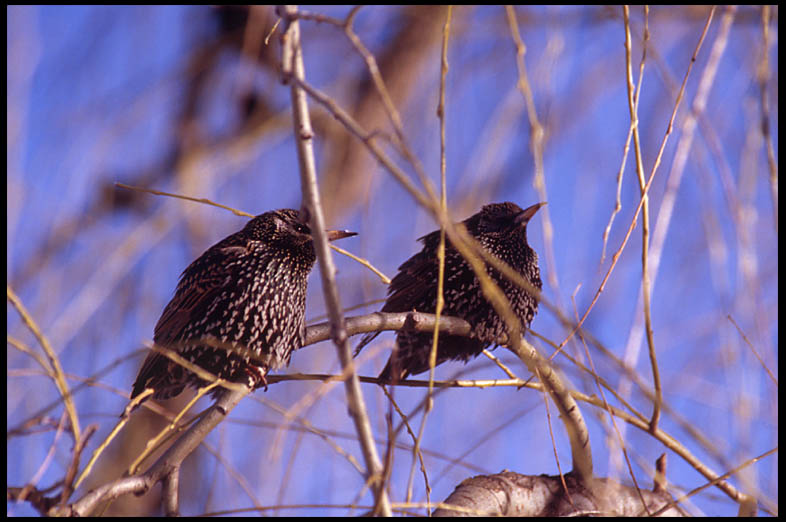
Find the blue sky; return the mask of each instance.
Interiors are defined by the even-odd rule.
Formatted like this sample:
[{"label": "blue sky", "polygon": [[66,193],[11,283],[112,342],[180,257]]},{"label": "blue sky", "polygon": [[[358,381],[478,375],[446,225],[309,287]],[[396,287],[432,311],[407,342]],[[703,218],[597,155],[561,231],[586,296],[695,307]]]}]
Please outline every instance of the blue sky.
[{"label": "blue sky", "polygon": [[[130,196],[110,184],[122,182],[211,200],[255,214],[301,203],[287,91],[269,66],[260,67],[229,44],[206,58],[218,32],[218,12],[211,7],[9,7],[7,31],[7,280],[48,337],[73,386],[115,361],[124,361],[74,397],[83,425],[99,425],[87,454],[105,437],[122,409],[158,316],[172,294],[181,271],[207,247],[242,227],[245,220],[218,208],[153,195]],[[778,160],[777,9],[769,28],[769,137],[761,134],[763,41],[761,8],[737,9],[724,43],[725,8],[716,11],[694,66],[650,192],[651,234],[673,200],[652,295],[652,321],[667,404],[662,426],[714,470],[724,472],[778,445],[777,387],[728,317],[733,317],[765,364],[778,377],[778,238],[766,148],[769,138]],[[538,119],[545,129],[543,163],[548,206],[529,224],[529,242],[540,255],[545,297],[570,317],[585,313],[622,242],[640,197],[631,147],[621,188],[621,204],[601,263],[602,237],[614,207],[617,177],[629,128],[622,9],[599,7],[516,7]],[[492,6],[454,9],[448,58],[446,122],[448,204],[457,221],[489,202],[511,200],[524,207],[543,199],[535,186],[529,125],[504,8]],[[363,478],[321,438],[281,427],[282,417],[271,405],[288,408],[320,388],[317,382],[286,382],[248,398],[208,440],[248,484],[249,496],[210,453],[202,452],[187,466],[204,481],[188,485],[182,511],[189,514],[254,505],[343,504],[356,500]],[[422,447],[462,461],[456,467],[433,455],[427,458],[433,500],[443,500],[464,477],[507,469],[525,473],[557,473],[542,396],[534,391],[451,389],[437,396]],[[317,161],[330,226],[359,231],[340,246],[366,258],[389,275],[419,247],[415,239],[435,229],[434,221],[365,151],[336,154],[344,129],[312,100]],[[431,15],[398,7],[360,8],[353,28],[381,65],[397,100],[407,141],[433,183],[439,176],[439,122],[436,116],[443,11]],[[651,8],[650,35],[639,112],[644,172],[650,174],[682,81],[707,18],[708,8]],[[646,341],[637,333],[643,314],[636,309],[641,283],[641,218],[585,326],[612,353],[629,360],[644,381],[651,383]],[[307,80],[365,121],[381,121],[380,132],[392,134],[386,119],[369,116],[380,100],[366,94],[366,66],[341,31],[326,23],[302,22]],[[22,486],[37,477],[41,488],[63,477],[72,441],[48,428],[7,442],[7,483]],[[7,427],[15,427],[58,397],[53,385],[31,358],[8,345]],[[648,435],[628,426],[625,436],[639,483],[649,488],[648,472],[661,452],[669,452],[668,478],[677,494],[705,483],[689,464]],[[341,385],[324,394],[300,414],[362,462],[347,413]],[[342,304],[347,308],[384,297],[386,288],[373,274],[340,255],[337,259]],[[630,480],[607,436],[608,418],[584,403],[598,475]],[[736,487],[777,503],[777,453],[732,480]],[[677,173],[676,153],[687,138],[686,122],[714,48],[721,55],[682,170]],[[295,353],[288,372],[335,373],[339,367],[332,344],[323,343]],[[466,366],[446,363],[437,370],[437,377],[500,378],[504,375],[481,356]],[[713,488],[691,499],[696,513],[729,515],[737,507]],[[375,433],[383,440],[388,403],[376,385],[363,385]],[[399,450],[392,478],[392,499],[404,500],[411,452]],[[242,134],[242,97],[250,91],[265,109],[261,124]],[[373,347],[376,356],[362,363],[360,374],[376,375],[386,361],[394,336],[383,333]],[[558,344],[568,333],[544,306],[531,327]],[[586,394],[598,393],[593,381],[566,360],[556,359],[568,382]],[[623,372],[590,345],[598,372],[616,388],[626,387]],[[306,316],[314,321],[325,313],[318,275],[311,275]],[[41,352],[10,303],[7,308],[8,334]],[[641,59],[642,9],[631,9],[634,78]],[[147,433],[137,426],[127,440],[116,439],[106,460],[119,460]],[[564,470],[570,464],[567,438],[551,408],[555,440]],[[398,388],[395,397],[410,412],[425,393],[417,388]],[[402,50],[392,46],[409,25],[423,32]],[[503,348],[494,353],[525,378],[527,370]],[[652,407],[639,390],[629,400],[647,416]],[[320,13],[343,19],[350,7],[321,7]],[[348,513],[328,508],[278,513],[312,515]],[[416,471],[413,500],[425,501],[423,481]],[[7,504],[9,515],[33,514],[28,505]],[[414,170],[387,145],[386,151],[414,179]],[[585,350],[576,339],[565,350],[581,358]],[[276,35],[262,54],[279,56]],[[682,420],[701,432],[710,445],[692,435]],[[192,109],[193,125],[184,129],[181,117]],[[106,462],[105,479],[123,472]],[[263,8],[259,18],[271,25],[275,15]],[[47,413],[56,424],[63,409],[60,405]],[[377,309],[373,304],[348,315]]]}]

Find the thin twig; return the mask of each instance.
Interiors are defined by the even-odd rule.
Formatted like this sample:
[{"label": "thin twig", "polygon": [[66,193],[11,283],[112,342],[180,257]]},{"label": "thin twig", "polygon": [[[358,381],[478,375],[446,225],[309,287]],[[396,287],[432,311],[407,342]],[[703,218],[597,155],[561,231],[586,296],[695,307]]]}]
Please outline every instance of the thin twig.
[{"label": "thin twig", "polygon": [[[603,389],[602,380],[596,371],[595,364],[583,335],[579,332],[578,336],[581,341],[586,356],[591,368],[590,374],[594,377],[594,381],[603,404],[603,407],[607,413],[614,429],[614,433],[620,446],[628,469],[628,473],[631,478],[640,500],[645,509],[647,509],[646,502],[643,497],[642,493],[637,481],[622,433],[617,425],[616,421]],[[572,297],[574,315],[578,316],[578,310],[575,301],[575,291]],[[636,412],[631,407],[631,411]],[[639,418],[644,419],[643,415]],[[621,401],[624,405],[626,402]]]},{"label": "thin twig", "polygon": [[[437,354],[439,335],[439,321],[444,305],[445,239],[445,228],[440,226],[440,240],[437,251],[438,271],[435,316],[435,325],[432,336],[432,344],[429,356],[429,386],[427,392],[426,405],[415,444],[412,466],[407,485],[406,501],[410,502],[412,498],[412,489],[414,476],[415,456],[419,454],[420,446],[424,435],[427,418],[433,408],[433,386],[435,366],[437,365]],[[440,125],[440,172],[441,186],[440,207],[443,213],[447,214],[446,173],[446,149],[445,126],[446,117],[445,108],[445,87],[448,69],[447,54],[452,12],[452,6],[448,6],[446,19],[443,29],[443,34],[440,75],[439,100],[437,110],[437,115]],[[426,470],[421,457],[421,469],[425,479],[426,502],[430,504],[430,495],[431,489],[428,482]]]},{"label": "thin twig", "polygon": [[130,493],[140,494],[148,491],[156,484],[174,473],[179,473],[179,468],[184,459],[194,451],[204,439],[251,390],[246,387],[244,391],[227,391],[218,401],[200,420],[193,425],[142,475],[125,477],[116,480],[90,491],[73,504],[52,508],[47,514],[51,516],[88,516],[97,508],[107,501],[115,499]]},{"label": "thin twig", "polygon": [[[510,4],[505,7],[509,27],[516,50],[516,60],[518,75],[517,85],[524,98],[529,123],[530,137],[529,143],[531,152],[533,156],[534,168],[533,184],[541,201],[548,201],[544,164],[545,130],[538,117],[532,89],[530,84],[524,59],[526,54],[526,46],[521,37],[514,9]],[[555,295],[559,296],[557,268],[553,245],[553,227],[551,222],[549,207],[540,210],[540,220],[542,224],[544,248],[547,268],[546,272],[549,285],[553,290]]]},{"label": "thin twig", "polygon": [[331,243],[329,246],[334,250],[339,253],[355,261],[364,266],[376,274],[382,281],[386,285],[390,284],[391,279],[378,269],[375,267],[366,259],[356,256],[350,252],[343,249]]},{"label": "thin twig", "polygon": [[382,101],[391,124],[394,128],[397,140],[394,144],[402,155],[412,166],[425,189],[428,197],[435,205],[437,200],[434,189],[422,165],[408,144],[399,113],[394,104],[392,98],[381,74],[375,58],[354,31],[353,26],[355,18],[361,6],[355,6],[343,21],[316,13],[298,12],[295,16],[299,18],[328,23],[343,29],[345,34],[355,49],[365,62],[374,86]]},{"label": "thin twig", "polygon": [[726,315],[729,320],[735,327],[745,342],[754,354],[763,368],[772,380],[776,387],[778,386],[778,379],[774,375],[767,364],[766,364],[743,331],[731,315]]},{"label": "thin twig", "polygon": [[771,5],[762,5],[762,58],[757,71],[757,77],[760,89],[761,107],[761,130],[765,142],[769,172],[770,191],[773,204],[774,223],[776,236],[778,231],[778,167],[775,155],[772,136],[770,128],[770,105],[768,85],[771,74],[769,58],[770,39],[770,31]]},{"label": "thin twig", "polygon": [[136,191],[143,192],[180,199],[197,202],[217,207],[227,210],[238,216],[254,218],[254,215],[215,202],[206,198],[199,198],[187,196],[151,189],[128,185],[122,183],[116,182],[115,186]]},{"label": "thin twig", "polygon": [[[733,469],[717,477],[674,500],[651,515],[654,517],[658,516],[671,506],[676,505],[697,494],[707,488],[717,484],[717,483],[726,479],[772,454],[777,452],[779,448],[773,448],[761,454],[742,463]],[[741,503],[751,500],[748,498],[740,499]],[[749,515],[755,517],[755,513]]]},{"label": "thin twig", "polygon": [[30,315],[21,301],[8,283],[7,286],[7,298],[12,304],[19,314],[28,328],[34,335],[38,341],[47,357],[48,362],[51,368],[43,368],[51,376],[63,400],[64,404],[69,420],[71,429],[74,439],[74,444],[78,444],[81,439],[81,433],[79,425],[79,419],[73,399],[72,394],[70,390],[61,365],[58,356],[52,348],[47,337],[43,334],[35,321]]},{"label": "thin twig", "polygon": [[[377,159],[416,200],[424,208],[430,212],[440,226],[444,226],[450,242],[469,263],[479,280],[485,297],[489,300],[506,323],[512,339],[510,348],[523,360],[534,374],[534,367],[539,365],[541,374],[550,384],[546,387],[560,409],[561,420],[565,423],[571,443],[574,469],[581,477],[590,477],[592,466],[586,426],[579,410],[559,377],[537,353],[531,346],[524,351],[520,337],[521,325],[498,286],[490,279],[478,255],[524,288],[534,289],[531,283],[524,280],[521,276],[480,247],[461,225],[456,225],[442,211],[438,203],[416,189],[408,178],[388,157],[361,126],[329,97],[301,79],[291,76],[290,80],[327,108],[349,131],[360,139]],[[541,295],[535,289],[534,295]]]},{"label": "thin twig", "polygon": [[[228,210],[237,216],[253,218],[255,216],[244,211],[220,204],[206,198],[199,198],[161,191],[118,183],[114,183],[118,187],[136,191],[149,193],[157,195],[192,201],[209,205]],[[390,280],[387,276],[374,266],[367,260],[359,257],[335,245],[329,244],[332,249],[352,259],[366,267],[380,277],[385,284],[389,284]]]},{"label": "thin twig", "polygon": [[[639,130],[637,107],[635,101],[635,94],[636,88],[633,83],[632,64],[632,49],[630,29],[629,6],[625,5],[623,11],[625,38],[626,77],[628,103],[633,133],[634,148],[636,163],[636,171],[642,202],[642,250],[641,254],[642,270],[642,289],[643,309],[655,394],[655,398],[651,420],[651,426],[653,431],[657,428],[663,401],[660,375],[654,343],[654,338],[651,315],[649,260],[650,218],[649,205],[649,198],[645,189],[645,178]],[[643,68],[646,55],[646,38],[642,54],[641,68]]]},{"label": "thin twig", "polygon": [[[687,81],[700,49],[706,36],[715,11],[714,5],[711,9],[702,32],[693,53],[685,74],[669,121],[657,155],[646,184],[642,192],[646,194],[649,190],[661,161],[668,139],[673,130],[673,124],[679,107],[683,98]],[[561,343],[559,349],[561,350],[582,325],[597,302],[607,283],[635,227],[645,199],[641,197],[633,216],[632,220],[620,246],[612,257],[612,262],[590,304],[577,325]]]}]

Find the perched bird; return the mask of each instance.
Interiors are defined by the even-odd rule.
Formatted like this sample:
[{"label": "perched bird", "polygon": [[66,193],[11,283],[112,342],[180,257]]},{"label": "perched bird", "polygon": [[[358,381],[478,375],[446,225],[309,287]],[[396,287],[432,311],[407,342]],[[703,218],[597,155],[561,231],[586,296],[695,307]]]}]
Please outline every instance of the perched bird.
[{"label": "perched bird", "polygon": [[[182,274],[174,296],[164,310],[155,328],[154,343],[173,350],[186,359],[219,377],[230,381],[247,383],[251,387],[266,385],[265,374],[289,363],[292,351],[301,347],[305,338],[304,322],[307,278],[316,260],[310,228],[293,208],[263,213],[250,220],[242,230],[229,236],[211,247],[192,263]],[[132,399],[148,388],[153,388],[155,399],[167,399],[180,394],[186,385],[201,387],[208,383],[161,353],[153,352],[146,357],[133,386]],[[353,232],[331,230],[326,232],[330,240],[353,236]]]},{"label": "perched bird", "polygon": [[[436,364],[451,360],[467,360],[478,355],[507,330],[506,325],[483,295],[479,281],[471,267],[448,241],[445,250],[445,270],[443,287],[444,305],[442,314],[464,319],[474,326],[470,337],[439,334]],[[468,233],[474,237],[484,249],[506,263],[539,290],[542,286],[536,252],[528,245],[526,233],[527,223],[544,203],[538,203],[523,210],[513,202],[487,204],[477,213],[463,221]],[[437,230],[419,239],[424,247],[402,264],[389,286],[387,300],[381,312],[413,312],[435,313],[439,267],[437,253],[441,232]],[[434,334],[399,330],[393,353],[378,378],[383,381],[396,382],[428,370]],[[513,311],[522,322],[522,333],[528,328],[537,310],[537,298],[504,277],[496,270],[486,265],[489,275],[501,289],[509,301]],[[379,333],[365,335],[356,350],[356,354]]]}]

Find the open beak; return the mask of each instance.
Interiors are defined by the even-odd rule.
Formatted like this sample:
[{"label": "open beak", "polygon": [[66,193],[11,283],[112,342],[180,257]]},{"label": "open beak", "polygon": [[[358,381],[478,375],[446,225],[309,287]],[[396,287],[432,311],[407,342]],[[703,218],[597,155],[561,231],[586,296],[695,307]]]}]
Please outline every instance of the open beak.
[{"label": "open beak", "polygon": [[522,211],[515,219],[518,224],[526,224],[534,215],[541,207],[547,204],[546,202],[541,202],[533,205]]},{"label": "open beak", "polygon": [[353,236],[357,235],[357,233],[344,230],[326,230],[327,237],[330,242],[335,240]]}]

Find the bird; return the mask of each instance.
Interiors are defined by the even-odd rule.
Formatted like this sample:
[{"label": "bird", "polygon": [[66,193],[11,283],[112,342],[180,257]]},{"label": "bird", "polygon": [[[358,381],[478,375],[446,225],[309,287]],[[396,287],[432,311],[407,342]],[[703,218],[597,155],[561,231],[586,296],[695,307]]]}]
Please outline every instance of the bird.
[{"label": "bird", "polygon": [[[174,296],[166,306],[154,329],[154,343],[174,351],[190,362],[225,380],[244,383],[253,388],[267,386],[266,373],[288,365],[293,351],[301,347],[305,339],[305,305],[308,276],[316,261],[311,231],[302,213],[292,209],[280,209],[261,214],[248,221],[244,228],[213,245],[187,267],[180,277]],[[186,386],[203,387],[208,383],[163,354],[155,351],[148,354],[133,385],[131,400],[150,387],[154,399],[168,399],[180,394]],[[331,241],[357,234],[343,230],[329,230],[325,232]],[[212,393],[216,399],[221,393],[220,387]]]},{"label": "bird", "polygon": [[[472,268],[450,242],[446,240],[443,290],[444,302],[443,315],[464,319],[473,326],[469,337],[439,334],[436,365],[451,360],[468,361],[493,344],[507,329],[506,325],[483,295],[479,281]],[[485,204],[480,211],[463,221],[468,233],[476,239],[482,248],[507,264],[539,291],[542,287],[537,253],[527,243],[526,224],[545,203],[537,203],[523,210],[513,202]],[[411,312],[435,313],[436,307],[439,263],[437,254],[441,231],[437,230],[419,238],[423,248],[404,262],[388,287],[388,295],[381,312]],[[433,342],[433,334],[399,330],[393,352],[378,378],[380,382],[397,382],[430,369],[429,360]],[[487,265],[486,269],[492,280],[500,287],[522,325],[522,334],[528,329],[537,311],[538,303],[536,296],[505,278],[497,270]],[[359,353],[379,332],[365,335],[355,352]]]}]

